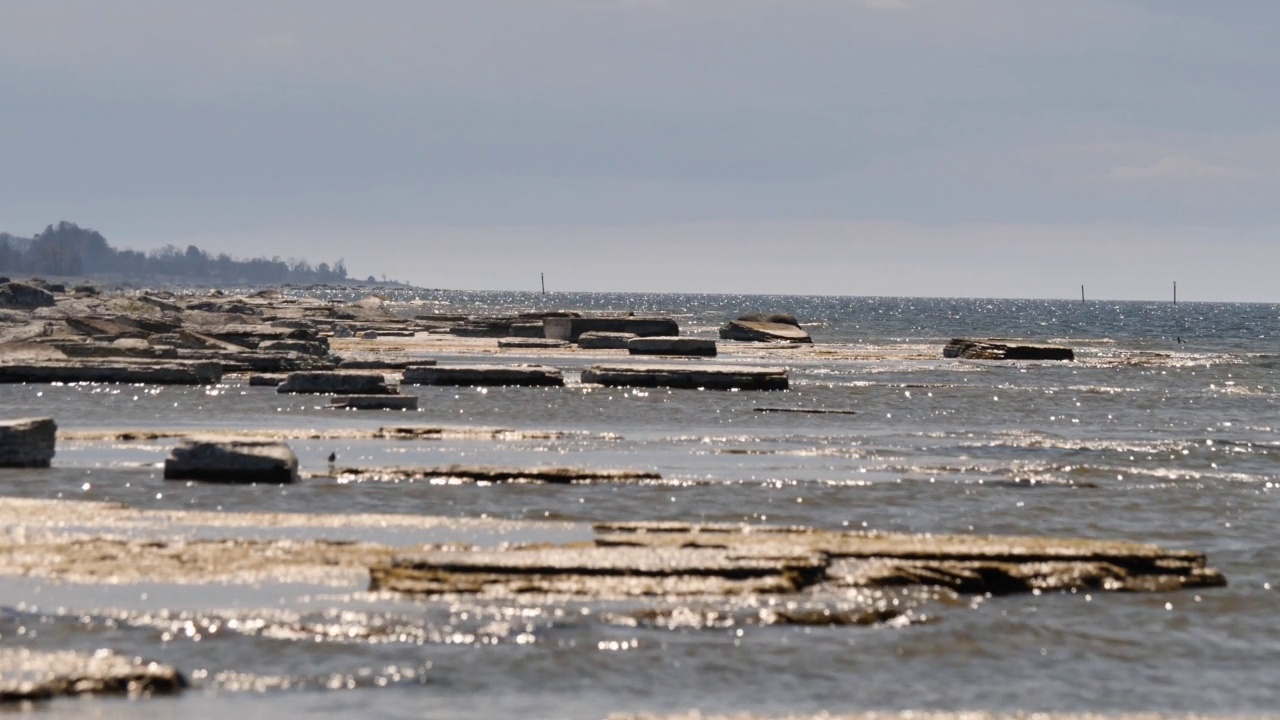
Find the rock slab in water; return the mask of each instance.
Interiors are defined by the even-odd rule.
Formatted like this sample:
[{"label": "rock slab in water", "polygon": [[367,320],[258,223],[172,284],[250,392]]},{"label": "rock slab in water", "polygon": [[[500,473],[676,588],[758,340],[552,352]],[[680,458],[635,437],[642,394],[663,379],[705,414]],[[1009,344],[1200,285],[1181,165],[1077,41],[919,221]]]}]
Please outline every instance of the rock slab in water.
[{"label": "rock slab in water", "polygon": [[757,321],[742,319],[737,319],[729,322],[718,331],[721,339],[740,341],[767,342],[812,343],[812,339],[809,334],[798,326],[786,323]]},{"label": "rock slab in water", "polygon": [[225,483],[291,483],[297,480],[298,461],[295,454],[286,443],[273,440],[236,439],[232,440],[189,438],[171,450],[164,467],[164,479],[169,480],[194,480]]},{"label": "rock slab in water", "polygon": [[219,363],[202,361],[188,362],[179,361],[155,362],[81,359],[61,361],[44,361],[37,363],[0,362],[0,383],[76,383],[80,382],[179,385],[194,385],[215,384],[221,381],[223,370]]},{"label": "rock slab in water", "polygon": [[43,651],[26,648],[2,648],[0,652],[0,703],[11,703],[87,694],[112,694],[136,697],[177,692],[189,685],[183,675],[173,667],[137,658],[129,658],[103,649],[90,654],[67,651]]},{"label": "rock slab in water", "polygon": [[598,365],[587,368],[582,374],[582,382],[621,387],[663,387],[693,389],[738,390],[786,390],[789,386],[788,374],[784,368],[729,365],[691,364],[687,365]]},{"label": "rock slab in water", "polygon": [[582,333],[577,340],[578,347],[584,349],[619,349],[626,350],[630,340],[638,336],[632,333],[593,331]]},{"label": "rock slab in water", "polygon": [[715,340],[687,337],[674,337],[660,336],[658,337],[637,337],[628,341],[627,346],[629,353],[633,355],[656,355],[714,357],[717,353]]},{"label": "rock slab in water", "polygon": [[12,420],[0,420],[0,467],[49,467],[56,450],[56,424],[52,418],[24,418]]},{"label": "rock slab in water", "polygon": [[290,373],[277,388],[277,393],[329,394],[352,395],[382,395],[395,394],[398,390],[386,384],[385,377],[379,373],[360,373],[314,371]]},{"label": "rock slab in water", "polygon": [[576,342],[584,332],[618,332],[629,333],[639,336],[679,336],[679,325],[674,319],[658,317],[616,316],[614,317],[547,317],[543,319],[545,337]]},{"label": "rock slab in water", "polygon": [[401,384],[410,384],[444,386],[564,386],[562,371],[555,368],[537,364],[491,365],[478,364],[474,365],[445,365],[414,367],[405,369]]},{"label": "rock slab in water", "polygon": [[418,406],[418,400],[417,396],[401,395],[378,395],[343,395],[332,397],[330,401],[330,407],[337,409],[379,410],[416,410]]},{"label": "rock slab in water", "polygon": [[522,336],[524,337],[511,337],[499,339],[497,343],[499,348],[508,349],[555,349],[564,348],[571,345],[568,341],[537,337]]},{"label": "rock slab in water", "polygon": [[1059,346],[1033,344],[1015,344],[1002,339],[992,339],[978,340],[958,338],[952,340],[943,348],[943,356],[949,358],[996,360],[1075,360],[1073,349]]}]

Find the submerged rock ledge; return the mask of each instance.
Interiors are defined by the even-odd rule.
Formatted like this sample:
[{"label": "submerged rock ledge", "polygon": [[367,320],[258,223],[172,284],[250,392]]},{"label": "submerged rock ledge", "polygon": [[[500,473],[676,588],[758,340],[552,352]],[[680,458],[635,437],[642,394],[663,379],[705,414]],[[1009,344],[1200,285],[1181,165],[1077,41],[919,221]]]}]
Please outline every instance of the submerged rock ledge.
[{"label": "submerged rock ledge", "polygon": [[91,654],[66,651],[40,651],[23,648],[0,648],[0,704],[88,694],[113,694],[133,697],[172,693],[187,687],[187,679],[171,666],[136,658],[128,658],[103,649]]}]

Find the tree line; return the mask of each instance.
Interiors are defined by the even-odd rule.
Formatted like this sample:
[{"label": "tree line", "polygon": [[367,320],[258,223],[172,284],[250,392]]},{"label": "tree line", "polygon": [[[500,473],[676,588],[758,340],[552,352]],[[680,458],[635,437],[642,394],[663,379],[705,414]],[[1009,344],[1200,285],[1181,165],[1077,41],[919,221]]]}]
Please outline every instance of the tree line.
[{"label": "tree line", "polygon": [[0,232],[0,273],[82,277],[105,277],[139,281],[192,281],[204,285],[314,284],[346,282],[347,270],[342,258],[331,264],[322,262],[313,267],[307,260],[282,260],[278,257],[240,260],[223,253],[215,256],[191,244],[184,251],[171,245],[146,253],[112,247],[100,233],[63,220],[28,239]]}]

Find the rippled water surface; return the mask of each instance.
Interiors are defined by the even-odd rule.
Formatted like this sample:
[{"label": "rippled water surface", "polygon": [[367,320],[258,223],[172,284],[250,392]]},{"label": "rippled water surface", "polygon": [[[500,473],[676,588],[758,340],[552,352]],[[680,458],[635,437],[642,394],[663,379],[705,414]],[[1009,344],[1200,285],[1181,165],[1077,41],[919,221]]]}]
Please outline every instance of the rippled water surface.
[{"label": "rippled water surface", "polygon": [[[253,718],[303,715],[406,717],[597,717],[624,710],[803,712],[879,709],[1138,710],[1257,713],[1280,708],[1278,566],[1280,305],[745,296],[575,295],[425,292],[391,298],[404,315],[567,308],[675,315],[685,333],[710,337],[725,319],[750,311],[794,312],[819,344],[863,350],[867,360],[787,360],[793,389],[782,393],[604,389],[577,382],[582,361],[559,362],[570,382],[566,388],[416,389],[423,410],[411,414],[327,411],[319,400],[233,382],[213,388],[88,385],[0,387],[4,416],[53,415],[63,430],[122,428],[369,428],[401,423],[561,431],[502,439],[293,441],[304,470],[317,476],[293,487],[219,487],[162,481],[158,467],[172,442],[65,441],[49,471],[0,471],[2,492],[22,497],[110,500],[141,508],[328,513],[386,513],[570,521],[663,520],[761,523],[922,532],[1010,533],[1128,539],[1202,551],[1231,581],[1227,588],[1149,595],[1063,593],[1001,598],[956,598],[892,592],[864,601],[908,611],[898,623],[801,627],[764,621],[767,608],[745,607],[722,623],[622,623],[627,607],[508,607],[475,603],[436,604],[364,594],[360,577],[346,587],[101,588],[0,578],[0,642],[59,649],[111,648],[168,662],[187,671],[199,687],[180,696],[147,701],[56,701],[35,708],[49,715]],[[568,485],[490,485],[325,477],[330,451],[345,465],[432,466],[456,463],[653,469],[662,481]],[[940,345],[952,336],[994,336],[1066,343],[1078,350],[1074,363],[944,361]],[[778,407],[846,410],[847,415],[757,412]]]}]

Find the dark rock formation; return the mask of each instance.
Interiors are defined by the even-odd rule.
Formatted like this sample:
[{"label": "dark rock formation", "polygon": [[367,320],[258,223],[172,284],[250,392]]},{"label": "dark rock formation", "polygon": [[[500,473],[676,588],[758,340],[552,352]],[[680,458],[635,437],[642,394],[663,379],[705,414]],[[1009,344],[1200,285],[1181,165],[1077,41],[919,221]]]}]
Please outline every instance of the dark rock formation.
[{"label": "dark rock formation", "polygon": [[609,317],[548,317],[543,320],[545,337],[576,342],[584,332],[615,332],[630,333],[641,337],[656,336],[679,336],[679,325],[674,319],[657,317],[623,316]]},{"label": "dark rock formation", "polygon": [[784,368],[698,364],[683,365],[598,365],[587,368],[582,374],[582,382],[624,387],[664,387],[694,389],[786,390],[789,386],[788,374]]},{"label": "dark rock formation", "polygon": [[278,393],[300,393],[354,395],[381,395],[396,394],[397,390],[387,385],[384,376],[379,373],[363,373],[316,371],[290,373],[277,388]]},{"label": "dark rock formation", "polygon": [[222,366],[212,362],[186,362],[180,361],[150,362],[118,360],[69,359],[64,361],[19,362],[0,362],[0,383],[73,383],[77,382],[182,385],[216,384],[222,380]]},{"label": "dark rock formation", "polygon": [[381,394],[383,395],[341,395],[330,398],[330,407],[337,409],[379,410],[416,410],[418,406],[418,400],[417,396]]},{"label": "dark rock formation", "polygon": [[630,354],[635,355],[694,356],[705,357],[714,357],[717,353],[715,340],[687,337],[671,337],[657,336],[655,337],[637,337],[628,341],[627,348]]},{"label": "dark rock formation", "polygon": [[164,479],[169,480],[193,480],[226,483],[291,483],[297,481],[297,457],[286,443],[273,440],[238,439],[234,440],[189,438],[171,450],[164,466]]},{"label": "dark rock formation", "polygon": [[498,340],[498,347],[505,349],[556,349],[569,347],[570,343],[567,341],[551,339],[539,337],[510,337]]},{"label": "dark rock formation", "polygon": [[454,478],[482,482],[535,482],[553,484],[565,484],[583,482],[629,482],[661,479],[661,474],[652,471],[575,468],[569,467],[520,467],[451,465],[442,467],[420,468],[377,468],[373,469],[343,468],[336,473],[340,476],[363,477],[398,480],[415,479]]},{"label": "dark rock formation", "polygon": [[425,366],[405,368],[402,378],[402,384],[457,386],[563,386],[563,374],[558,369],[542,365],[527,364],[507,365],[478,365]]},{"label": "dark rock formation", "polygon": [[14,282],[8,282],[0,285],[0,308],[4,309],[27,310],[32,310],[43,307],[53,307],[56,302],[53,293],[30,284]]},{"label": "dark rock formation", "polygon": [[10,420],[0,420],[0,467],[49,467],[56,450],[56,424],[52,418],[25,418]]},{"label": "dark rock formation", "polygon": [[812,339],[808,333],[795,324],[788,323],[759,321],[741,318],[729,322],[718,331],[721,339],[740,341],[802,343],[812,343]]},{"label": "dark rock formation", "polygon": [[993,360],[1075,360],[1073,349],[1058,346],[1031,344],[1015,344],[1005,339],[993,339],[977,340],[956,338],[950,341],[943,349],[943,357],[950,358]]}]

